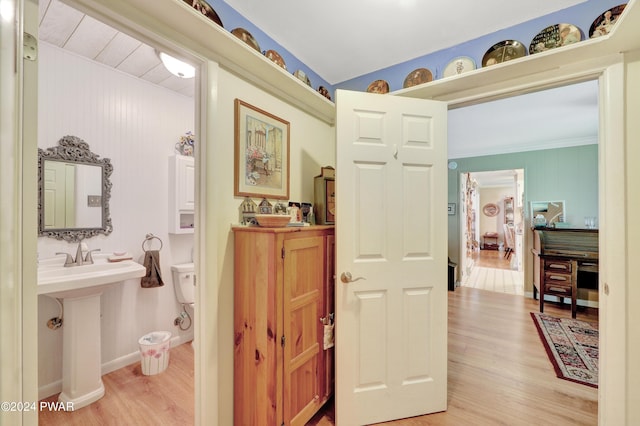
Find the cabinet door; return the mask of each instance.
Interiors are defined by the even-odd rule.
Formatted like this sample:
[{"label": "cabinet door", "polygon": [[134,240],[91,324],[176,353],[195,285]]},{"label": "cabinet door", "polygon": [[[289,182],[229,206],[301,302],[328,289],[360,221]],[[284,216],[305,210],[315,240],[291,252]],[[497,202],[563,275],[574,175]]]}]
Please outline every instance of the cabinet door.
[{"label": "cabinet door", "polygon": [[275,265],[279,261],[281,244],[276,245],[273,234],[268,232],[241,232],[234,232],[235,241],[234,306],[234,426],[279,426],[282,422],[281,378],[282,376],[280,334],[277,323],[277,313],[280,309],[277,301],[280,285],[276,280]]},{"label": "cabinet door", "polygon": [[310,237],[285,239],[284,243],[283,300],[284,335],[285,339],[283,355],[284,359],[284,424],[289,425],[304,425],[320,407],[320,388],[318,371],[321,348],[319,342],[318,327],[322,304],[324,269],[324,236],[314,236]]},{"label": "cabinet door", "polygon": [[195,172],[194,157],[176,156],[177,162],[177,195],[178,209],[183,210],[194,210],[195,206]]}]

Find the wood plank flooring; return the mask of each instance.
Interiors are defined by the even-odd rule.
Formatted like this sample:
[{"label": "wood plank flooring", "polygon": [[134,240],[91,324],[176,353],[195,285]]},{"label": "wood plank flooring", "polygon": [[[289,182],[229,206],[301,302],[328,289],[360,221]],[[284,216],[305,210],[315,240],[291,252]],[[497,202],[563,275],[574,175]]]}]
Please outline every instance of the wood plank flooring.
[{"label": "wood plank flooring", "polygon": [[[448,408],[446,412],[389,422],[383,424],[397,426],[442,425],[472,425],[476,426],[491,425],[527,426],[534,425],[597,425],[597,389],[557,378],[530,316],[530,312],[538,312],[538,303],[534,300],[517,296],[461,287],[449,293],[448,350]],[[310,424],[320,426],[334,426],[333,413],[322,412]],[[570,317],[570,309],[551,304],[545,304],[545,313],[558,316]],[[578,312],[578,320],[597,322],[597,310],[587,309]]]},{"label": "wood plank flooring", "polygon": [[[102,376],[105,389],[105,396],[92,404],[72,412],[39,411],[39,425],[90,426],[114,426],[118,425],[141,426],[151,425],[158,426],[181,426],[194,424],[194,353],[191,343],[186,343],[170,349],[169,365],[165,371],[157,375],[147,376],[142,374],[139,362]],[[45,399],[45,401],[57,401],[57,395]]]},{"label": "wood plank flooring", "polygon": [[509,259],[504,258],[504,252],[497,250],[476,250],[473,255],[474,262],[477,266],[493,268],[500,269],[511,269],[511,260],[515,255],[515,254]]},{"label": "wood plank flooring", "polygon": [[496,250],[477,250],[474,255],[474,265],[469,273],[464,276],[460,282],[460,286],[524,296],[524,276],[523,271],[518,271],[511,269],[511,260],[504,258],[504,253]]},{"label": "wood plank flooring", "polygon": [[[446,412],[385,423],[394,426],[443,425],[502,425],[517,426],[540,425],[597,425],[597,389],[556,378],[553,368],[546,354],[529,313],[538,309],[537,301],[517,296],[461,287],[449,293],[448,368],[448,408]],[[44,411],[40,413],[40,425],[182,425],[191,425],[194,421],[193,370],[193,351],[189,343],[172,349],[168,370],[156,376],[143,376],[137,363],[104,376],[103,380],[107,389],[105,397],[89,406],[70,413]],[[309,426],[335,426],[332,401],[309,422]],[[570,309],[545,303],[545,312],[553,315],[570,317]],[[597,310],[580,309],[578,319],[597,322]]]}]

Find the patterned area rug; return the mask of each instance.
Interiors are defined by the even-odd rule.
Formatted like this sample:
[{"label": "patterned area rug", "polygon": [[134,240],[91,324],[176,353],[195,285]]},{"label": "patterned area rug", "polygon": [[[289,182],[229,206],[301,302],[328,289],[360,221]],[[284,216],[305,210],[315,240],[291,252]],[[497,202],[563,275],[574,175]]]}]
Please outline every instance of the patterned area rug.
[{"label": "patterned area rug", "polygon": [[556,371],[557,377],[594,387],[598,387],[598,331],[597,324],[566,318],[558,318],[545,314],[532,312],[531,314],[547,353]]}]

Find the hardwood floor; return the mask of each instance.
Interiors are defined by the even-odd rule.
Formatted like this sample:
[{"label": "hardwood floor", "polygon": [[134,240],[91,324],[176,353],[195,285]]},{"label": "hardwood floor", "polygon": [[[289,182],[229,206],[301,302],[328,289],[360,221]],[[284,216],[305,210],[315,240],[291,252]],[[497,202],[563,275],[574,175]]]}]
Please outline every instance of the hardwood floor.
[{"label": "hardwood floor", "polygon": [[[383,423],[396,426],[441,425],[501,425],[518,426],[541,425],[597,425],[597,389],[557,378],[529,314],[538,310],[537,301],[523,297],[461,287],[449,293],[448,350],[448,408],[446,412]],[[570,317],[570,309],[545,303],[545,312],[552,315]],[[310,424],[321,426],[334,425],[331,413],[319,413]],[[579,311],[578,319],[597,322],[597,310]]]},{"label": "hardwood floor", "polygon": [[[517,296],[461,287],[449,293],[448,350],[448,408],[445,412],[384,423],[395,426],[442,425],[505,425],[516,426],[539,425],[597,425],[597,389],[557,378],[529,314],[538,310],[538,301]],[[105,397],[91,405],[71,413],[40,412],[40,425],[190,425],[194,422],[193,371],[193,349],[187,344],[171,349],[171,359],[167,371],[155,376],[143,376],[138,363],[104,376],[103,380],[107,389]],[[325,409],[313,418],[309,426],[334,426],[332,400]],[[545,312],[553,315],[570,317],[570,309],[545,303]],[[597,310],[579,310],[578,319],[597,322]]]},{"label": "hardwood floor", "polygon": [[[170,349],[169,367],[160,374],[146,377],[142,374],[139,362],[102,376],[105,388],[105,396],[94,403],[72,412],[63,412],[42,410],[39,414],[39,425],[90,426],[143,425],[178,426],[194,424],[194,386],[193,349],[190,342]],[[57,394],[45,400],[46,401],[57,401]]]},{"label": "hardwood floor", "polygon": [[511,269],[510,265],[511,261],[504,257],[504,252],[497,250],[476,250],[473,256],[474,261],[477,266],[500,269]]},{"label": "hardwood floor", "polygon": [[[505,258],[504,253],[497,250],[477,250],[473,255],[474,264],[470,272],[462,277],[460,284],[461,286],[516,295],[524,295],[524,272],[511,269],[511,260]],[[515,259],[513,255],[510,259]]]}]

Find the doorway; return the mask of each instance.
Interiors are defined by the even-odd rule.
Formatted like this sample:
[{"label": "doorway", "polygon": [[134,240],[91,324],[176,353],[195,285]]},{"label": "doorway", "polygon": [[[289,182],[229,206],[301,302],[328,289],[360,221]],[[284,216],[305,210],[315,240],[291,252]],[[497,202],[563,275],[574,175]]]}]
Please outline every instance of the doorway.
[{"label": "doorway", "polygon": [[[623,102],[622,96],[624,92],[623,79],[623,67],[613,60],[603,60],[601,65],[594,66],[587,71],[579,67],[578,77],[592,76],[596,78],[600,75],[608,90],[614,94],[604,99],[604,110],[614,112],[602,119],[608,126],[603,132],[603,139],[610,142],[601,148],[603,156],[602,176],[600,180],[600,188],[603,195],[601,211],[609,213],[606,225],[608,232],[612,235],[624,238],[627,220],[624,216],[620,217],[620,205],[617,201],[624,196],[624,190],[615,188],[624,186],[623,174],[618,172],[620,164],[624,164],[623,149],[617,149],[623,146],[624,136],[622,131],[624,116],[622,108]],[[622,342],[617,347],[624,347],[624,337],[626,310],[624,301],[627,292],[623,287],[620,291],[612,292],[608,304],[612,306],[617,306],[621,309],[609,310],[608,329],[619,330],[609,341],[610,348],[617,346],[610,343]],[[607,257],[610,262],[607,271],[607,278],[615,278],[618,282],[626,283],[624,276],[626,257],[620,255],[617,260],[613,254],[607,256],[604,250],[602,255]],[[568,78],[569,72],[560,68],[554,71],[553,77],[545,82],[557,82],[564,79],[577,78],[575,68],[569,68],[572,73]],[[613,388],[617,384],[616,380],[621,376],[620,368],[612,369],[611,379],[607,379]],[[527,87],[542,85],[543,78],[536,76]],[[490,89],[482,90],[481,96],[489,97],[493,94]],[[508,90],[516,91],[515,85],[508,81],[502,86],[508,86]],[[610,400],[615,400],[615,396],[625,393],[618,390]],[[458,96],[460,105],[467,99]],[[217,381],[210,381],[210,386],[215,388]],[[208,314],[215,319],[216,311]],[[604,214],[601,225],[605,227]],[[25,305],[30,308],[28,300]],[[625,401],[624,397],[617,400]],[[521,84],[517,89],[523,89]],[[27,323],[27,329],[32,325]],[[625,250],[622,255],[627,255]],[[615,357],[610,356],[609,360]]]},{"label": "doorway", "polygon": [[524,169],[508,169],[482,172],[465,172],[459,177],[462,184],[460,196],[462,206],[460,242],[462,265],[460,282],[461,286],[524,296],[524,270],[523,259],[524,217],[523,213],[524,195]]},{"label": "doorway", "polygon": [[[149,331],[166,329],[172,332],[172,345],[183,344],[193,340],[195,316],[192,306],[178,304],[171,274],[171,265],[189,263],[197,255],[194,240],[193,214],[183,225],[172,228],[167,222],[171,177],[167,160],[176,156],[180,142],[194,131],[199,139],[204,136],[197,129],[196,104],[194,100],[197,84],[194,79],[183,79],[170,74],[161,64],[154,48],[163,49],[162,41],[133,37],[58,1],[40,2],[40,92],[37,99],[39,109],[38,133],[44,144],[54,144],[63,131],[82,136],[96,152],[112,161],[114,168],[111,210],[114,221],[114,232],[106,239],[86,242],[108,253],[120,248],[128,249],[135,261],[143,262],[137,255],[146,248],[158,248],[165,286],[140,292],[133,283],[103,292],[101,299],[101,310],[104,323],[110,325],[103,331],[102,374],[118,370],[127,365],[139,364],[138,339]],[[59,393],[60,357],[60,333],[40,326],[38,332],[39,400]],[[40,319],[58,315],[58,307],[53,300],[40,296],[37,303]],[[60,247],[53,240],[38,242],[38,253],[45,258]],[[76,25],[72,35],[58,44],[56,36],[68,28],[60,20]],[[66,103],[63,121],[54,112],[62,97]],[[151,245],[145,243],[145,233],[150,233],[159,238]],[[78,36],[83,30],[95,35],[90,41]],[[152,196],[147,188],[159,188]],[[58,90],[66,90],[64,97],[56,94]],[[190,397],[194,395],[192,379]],[[172,54],[183,54],[172,48]],[[176,324],[174,318],[185,321]]]}]

